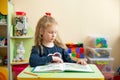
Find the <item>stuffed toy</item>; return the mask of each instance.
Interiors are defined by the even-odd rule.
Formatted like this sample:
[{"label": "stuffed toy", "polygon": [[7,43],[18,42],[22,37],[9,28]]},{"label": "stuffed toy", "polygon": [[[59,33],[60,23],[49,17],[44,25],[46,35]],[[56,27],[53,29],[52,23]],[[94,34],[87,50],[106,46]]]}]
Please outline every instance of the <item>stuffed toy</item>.
[{"label": "stuffed toy", "polygon": [[16,62],[17,62],[25,60],[24,56],[25,52],[24,45],[23,47],[23,42],[21,41],[17,48],[17,52],[16,50],[17,54],[14,60]]}]

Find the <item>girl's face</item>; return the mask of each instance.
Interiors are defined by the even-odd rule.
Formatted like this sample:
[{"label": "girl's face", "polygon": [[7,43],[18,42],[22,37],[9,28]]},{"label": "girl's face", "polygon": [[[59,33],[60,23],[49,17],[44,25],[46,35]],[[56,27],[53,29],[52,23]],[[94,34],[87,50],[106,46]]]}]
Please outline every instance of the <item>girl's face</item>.
[{"label": "girl's face", "polygon": [[45,29],[43,35],[43,42],[49,43],[54,42],[55,39],[57,34],[57,25],[53,25],[51,26],[50,26],[46,28]]}]

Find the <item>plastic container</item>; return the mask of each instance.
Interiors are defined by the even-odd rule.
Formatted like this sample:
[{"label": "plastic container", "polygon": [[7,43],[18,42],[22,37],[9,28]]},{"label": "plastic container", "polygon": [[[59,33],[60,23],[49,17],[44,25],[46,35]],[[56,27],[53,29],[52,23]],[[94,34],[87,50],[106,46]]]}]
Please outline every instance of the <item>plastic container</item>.
[{"label": "plastic container", "polygon": [[103,76],[104,74],[105,80],[113,80],[114,76],[114,71],[109,71],[111,72],[102,72]]},{"label": "plastic container", "polygon": [[112,68],[113,68],[113,64],[114,58],[110,57],[111,58],[92,58],[88,57],[88,63],[95,64],[98,68],[100,71],[107,72],[113,71]]},{"label": "plastic container", "polygon": [[21,11],[17,11],[15,16],[14,27],[14,36],[22,36],[27,34],[27,29],[28,25],[27,24],[27,20],[26,13]]},{"label": "plastic container", "polygon": [[94,58],[109,58],[111,54],[112,48],[87,48],[86,51],[87,49],[87,53],[86,53],[89,57]]},{"label": "plastic container", "polygon": [[98,36],[89,35],[85,40],[85,46],[95,48],[108,48],[108,41],[109,37],[97,35]]}]

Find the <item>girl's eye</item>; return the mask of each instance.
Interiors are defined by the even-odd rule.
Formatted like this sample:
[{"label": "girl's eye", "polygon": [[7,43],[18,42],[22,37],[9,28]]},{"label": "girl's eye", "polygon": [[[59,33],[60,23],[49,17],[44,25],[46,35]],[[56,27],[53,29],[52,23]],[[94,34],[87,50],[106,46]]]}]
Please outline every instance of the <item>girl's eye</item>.
[{"label": "girl's eye", "polygon": [[51,34],[54,32],[49,32]]},{"label": "girl's eye", "polygon": [[58,32],[49,32],[51,34],[56,33]]}]

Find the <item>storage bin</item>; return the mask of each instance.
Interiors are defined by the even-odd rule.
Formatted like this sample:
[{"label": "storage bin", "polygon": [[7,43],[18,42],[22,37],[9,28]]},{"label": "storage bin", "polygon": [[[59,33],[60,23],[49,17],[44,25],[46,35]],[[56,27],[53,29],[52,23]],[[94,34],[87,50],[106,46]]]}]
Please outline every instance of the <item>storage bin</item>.
[{"label": "storage bin", "polygon": [[94,58],[106,58],[110,57],[110,56],[112,49],[113,48],[86,48],[87,53],[86,53],[89,57]]},{"label": "storage bin", "polygon": [[102,72],[103,76],[104,74],[105,80],[113,80],[114,76],[114,71],[109,71],[111,72]]},{"label": "storage bin", "polygon": [[93,35],[89,35],[85,40],[84,44],[86,45],[84,46],[95,48],[108,48],[108,41],[109,37],[107,36],[102,36],[98,35],[94,36]]},{"label": "storage bin", "polygon": [[88,63],[95,64],[98,68],[100,71],[108,72],[112,71],[113,64],[114,58],[110,57],[111,58],[92,58],[88,57]]}]

